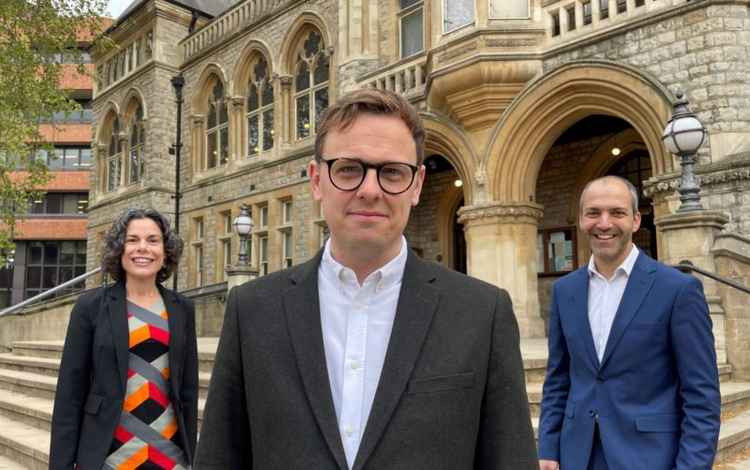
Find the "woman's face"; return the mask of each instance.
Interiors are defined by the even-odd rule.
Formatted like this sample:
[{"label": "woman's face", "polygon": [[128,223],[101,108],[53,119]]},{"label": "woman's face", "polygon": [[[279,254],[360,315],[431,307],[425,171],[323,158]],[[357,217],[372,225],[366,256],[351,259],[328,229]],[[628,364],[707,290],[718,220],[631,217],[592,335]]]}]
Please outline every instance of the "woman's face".
[{"label": "woman's face", "polygon": [[164,262],[164,240],[159,226],[150,218],[132,219],[128,224],[126,233],[124,250],[121,259],[121,263],[126,275],[126,281],[145,281],[156,282],[156,277]]}]

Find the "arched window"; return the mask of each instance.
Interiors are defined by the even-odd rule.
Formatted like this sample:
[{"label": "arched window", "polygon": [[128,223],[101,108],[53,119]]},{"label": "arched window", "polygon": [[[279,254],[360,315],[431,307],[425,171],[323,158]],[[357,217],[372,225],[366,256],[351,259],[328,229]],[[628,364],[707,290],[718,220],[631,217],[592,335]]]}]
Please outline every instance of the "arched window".
[{"label": "arched window", "polygon": [[121,151],[120,134],[119,119],[115,117],[112,127],[112,132],[110,137],[107,155],[107,162],[105,167],[106,173],[105,181],[106,181],[106,191],[112,191],[116,189],[120,186],[121,176]]},{"label": "arched window", "polygon": [[273,109],[274,93],[266,60],[261,56],[253,68],[248,86],[247,109],[248,146],[247,155],[254,156],[273,147],[274,125],[274,113]]},{"label": "arched window", "polygon": [[207,129],[206,133],[207,143],[206,168],[210,169],[226,163],[228,158],[228,118],[227,105],[225,100],[223,84],[217,79],[208,103]]},{"label": "arched window", "polygon": [[133,115],[131,122],[129,134],[129,143],[130,147],[129,154],[129,184],[139,182],[143,174],[144,165],[143,156],[143,151],[145,140],[145,130],[143,120],[143,110],[139,103],[136,110]]},{"label": "arched window", "polygon": [[307,137],[314,133],[316,125],[324,110],[328,107],[329,97],[328,85],[330,61],[323,44],[321,35],[316,31],[311,31],[299,51],[295,71],[295,97],[296,135],[298,139]]}]

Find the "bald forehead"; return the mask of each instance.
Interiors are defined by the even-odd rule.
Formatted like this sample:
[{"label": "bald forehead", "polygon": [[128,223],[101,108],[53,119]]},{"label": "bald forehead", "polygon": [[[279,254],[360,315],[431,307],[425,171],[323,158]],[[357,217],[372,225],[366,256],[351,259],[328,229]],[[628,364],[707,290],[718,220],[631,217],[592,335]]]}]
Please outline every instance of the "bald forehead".
[{"label": "bald forehead", "polygon": [[592,199],[598,199],[602,196],[615,196],[618,200],[622,199],[621,204],[628,209],[631,205],[631,200],[630,191],[628,187],[621,179],[613,177],[604,177],[591,182],[585,187],[580,199],[580,208],[582,209],[593,202]]}]

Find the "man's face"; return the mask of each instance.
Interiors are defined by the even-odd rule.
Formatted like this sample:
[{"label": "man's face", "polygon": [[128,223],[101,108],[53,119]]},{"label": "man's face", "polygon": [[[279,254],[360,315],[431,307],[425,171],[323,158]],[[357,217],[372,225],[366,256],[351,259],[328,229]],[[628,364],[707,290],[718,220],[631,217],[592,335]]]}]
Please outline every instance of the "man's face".
[{"label": "man's face", "polygon": [[639,229],[641,217],[639,212],[633,212],[631,196],[626,185],[616,180],[603,180],[594,183],[583,193],[581,200],[581,212],[579,218],[580,227],[588,239],[591,251],[597,264],[613,265],[617,266],[626,258],[632,243],[632,234]]},{"label": "man's face", "polygon": [[[315,200],[320,201],[323,215],[329,227],[334,254],[361,256],[371,253],[373,257],[394,256],[400,249],[400,238],[408,221],[411,207],[418,203],[425,172],[424,166],[420,167],[410,187],[402,194],[392,195],[384,192],[377,181],[377,175],[375,169],[368,169],[364,181],[355,191],[342,191],[331,184],[329,163],[312,161],[309,166],[312,192]],[[335,158],[352,158],[371,164],[394,162],[416,165],[416,146],[408,127],[398,117],[382,115],[364,114],[358,117],[350,127],[344,130],[332,129],[326,137],[322,154],[323,160]]]}]

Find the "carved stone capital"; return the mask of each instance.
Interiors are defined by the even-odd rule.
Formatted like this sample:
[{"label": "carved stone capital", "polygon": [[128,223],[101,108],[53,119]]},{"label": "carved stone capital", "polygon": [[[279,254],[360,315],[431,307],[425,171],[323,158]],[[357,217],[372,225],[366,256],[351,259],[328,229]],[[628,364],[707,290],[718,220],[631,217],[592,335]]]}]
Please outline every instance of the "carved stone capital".
[{"label": "carved stone capital", "polygon": [[227,98],[227,103],[236,109],[242,107],[244,104],[244,97],[240,96],[235,96]]},{"label": "carved stone capital", "polygon": [[293,82],[293,76],[291,75],[283,75],[275,73],[274,73],[272,77],[274,80],[278,80],[281,86],[285,88],[290,88]]},{"label": "carved stone capital", "polygon": [[458,212],[459,218],[459,222],[467,226],[475,225],[498,224],[528,224],[537,225],[542,218],[543,214],[543,206],[535,203],[527,202],[486,202],[460,208]]},{"label": "carved stone capital", "polygon": [[202,126],[205,122],[205,115],[203,114],[194,114],[190,116],[190,122],[192,123],[193,127],[198,127]]}]

